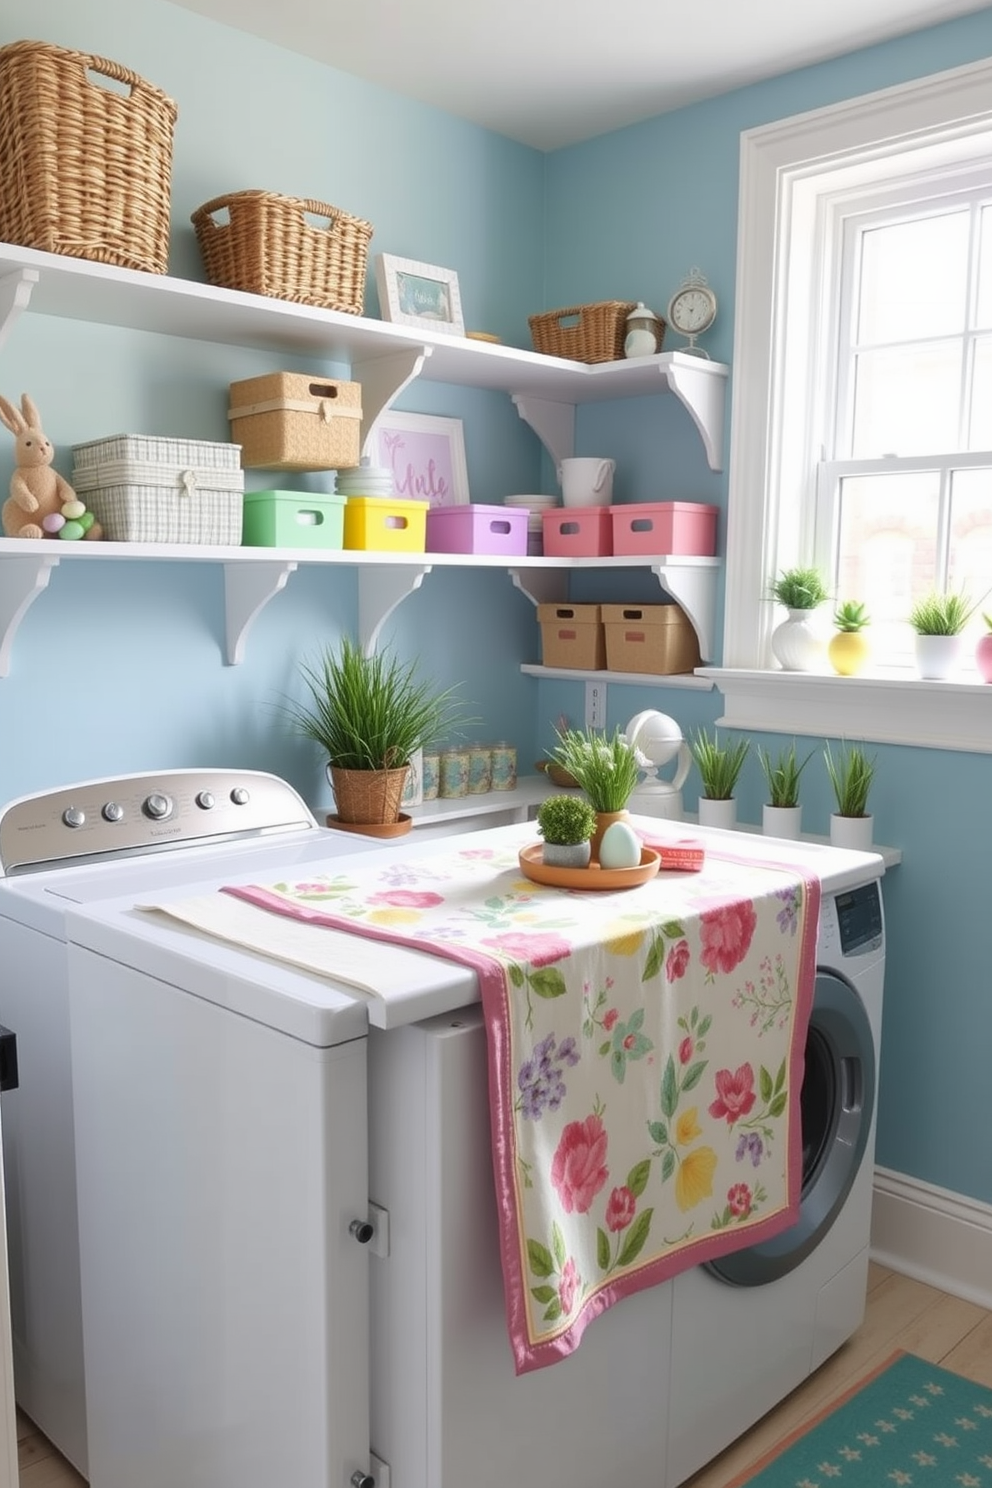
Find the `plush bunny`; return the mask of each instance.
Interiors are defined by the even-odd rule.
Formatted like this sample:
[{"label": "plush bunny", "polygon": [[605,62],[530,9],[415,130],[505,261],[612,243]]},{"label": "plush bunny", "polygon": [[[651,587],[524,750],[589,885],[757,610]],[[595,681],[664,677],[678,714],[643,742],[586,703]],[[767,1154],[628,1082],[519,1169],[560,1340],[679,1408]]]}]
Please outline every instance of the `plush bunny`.
[{"label": "plush bunny", "polygon": [[[43,433],[37,408],[27,394],[22,394],[21,412],[0,396],[0,419],[15,436],[15,452],[16,468],[11,478],[10,496],[2,508],[2,528],[7,537],[42,538],[54,533],[51,519],[61,516],[66,505],[77,502],[76,493],[68,482],[51,467],[54,454],[53,446]],[[98,523],[93,523],[85,533],[90,540],[102,536]]]}]

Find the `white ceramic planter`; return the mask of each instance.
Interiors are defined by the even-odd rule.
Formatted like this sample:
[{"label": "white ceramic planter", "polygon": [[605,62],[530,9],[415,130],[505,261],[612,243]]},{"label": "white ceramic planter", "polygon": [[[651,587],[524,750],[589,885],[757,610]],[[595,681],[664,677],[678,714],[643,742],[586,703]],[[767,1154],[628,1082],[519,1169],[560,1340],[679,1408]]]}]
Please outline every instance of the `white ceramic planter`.
[{"label": "white ceramic planter", "polygon": [[802,808],[801,804],[782,807],[764,804],[762,810],[762,834],[794,840],[801,836],[801,824]]},{"label": "white ceramic planter", "polygon": [[589,866],[591,855],[591,845],[588,840],[578,844],[556,844],[544,842],[542,854],[543,862],[550,866],[573,868],[584,868]]},{"label": "white ceramic planter", "polygon": [[916,635],[915,640],[915,649],[917,670],[920,678],[935,680],[947,680],[957,672],[962,658],[963,638],[959,635],[954,636],[942,635]]},{"label": "white ceramic planter", "polygon": [[826,639],[819,631],[813,619],[813,611],[802,609],[789,609],[787,618],[774,629],[771,636],[771,648],[782,669],[792,671],[817,671],[826,669]]},{"label": "white ceramic planter", "polygon": [[872,850],[874,823],[872,814],[861,817],[844,816],[834,812],[830,818],[830,841],[832,846],[860,851],[868,851]]},{"label": "white ceramic planter", "polygon": [[737,820],[737,805],[736,798],[719,799],[700,797],[698,803],[698,825],[726,829],[735,829]]}]

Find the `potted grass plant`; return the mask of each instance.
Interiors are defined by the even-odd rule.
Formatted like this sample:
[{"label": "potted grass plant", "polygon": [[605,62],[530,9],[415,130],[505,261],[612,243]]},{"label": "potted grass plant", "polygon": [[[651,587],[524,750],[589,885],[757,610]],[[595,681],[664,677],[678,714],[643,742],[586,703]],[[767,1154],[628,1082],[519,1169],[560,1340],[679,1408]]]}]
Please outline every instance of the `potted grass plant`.
[{"label": "potted grass plant", "polygon": [[982,601],[972,602],[963,591],[947,592],[931,590],[914,602],[908,619],[915,633],[915,649],[917,670],[921,679],[946,680],[959,668],[963,650],[963,632]]},{"label": "potted grass plant", "polygon": [[864,602],[849,600],[843,602],[836,607],[833,618],[835,631],[828,644],[827,651],[828,660],[836,673],[843,676],[852,676],[861,672],[867,663],[870,653],[870,643],[864,632],[871,622]]},{"label": "potted grass plant", "polygon": [[543,861],[554,866],[583,868],[588,866],[591,858],[591,839],[596,826],[596,813],[587,798],[574,795],[552,795],[544,800],[538,808],[536,820],[537,830],[544,840]]},{"label": "potted grass plant", "polygon": [[763,830],[766,834],[781,837],[798,838],[801,830],[801,804],[799,800],[799,787],[801,774],[812,756],[813,750],[800,762],[797,757],[795,740],[791,744],[782,748],[774,755],[758,745],[758,756],[766,782],[769,799],[763,806]]},{"label": "potted grass plant", "polygon": [[750,750],[750,741],[743,737],[722,743],[716,729],[711,733],[704,729],[698,729],[688,744],[702,784],[702,793],[699,799],[698,811],[700,824],[731,828],[736,825],[736,805],[735,792],[741,772]]},{"label": "potted grass plant", "polygon": [[466,721],[454,689],[440,689],[417,676],[415,663],[404,663],[384,652],[366,654],[357,643],[345,637],[336,650],[326,648],[315,663],[303,663],[300,670],[309,696],[307,700],[287,702],[285,711],[296,730],[322,747],[335,797],[336,815],[328,818],[328,825],[376,830],[371,835],[394,835],[412,825],[408,817],[401,820],[400,803],[411,757],[419,747]]},{"label": "potted grass plant", "polygon": [[788,611],[788,617],[776,627],[771,636],[771,648],[783,670],[808,671],[820,669],[825,658],[825,640],[811,620],[812,612],[826,601],[829,593],[824,579],[818,568],[811,566],[797,566],[782,570],[769,584],[769,596]]},{"label": "potted grass plant", "polygon": [[618,727],[610,738],[600,731],[567,729],[558,730],[558,741],[550,757],[575,780],[596,813],[597,821],[592,840],[592,856],[597,858],[600,841],[612,822],[627,816],[627,803],[638,782],[640,768],[634,751]]},{"label": "potted grass plant", "polygon": [[873,819],[868,810],[868,799],[876,770],[876,758],[869,755],[862,744],[846,743],[835,757],[828,740],[824,750],[825,767],[834,793],[836,808],[830,819],[830,839],[833,845],[870,851],[873,835]]}]

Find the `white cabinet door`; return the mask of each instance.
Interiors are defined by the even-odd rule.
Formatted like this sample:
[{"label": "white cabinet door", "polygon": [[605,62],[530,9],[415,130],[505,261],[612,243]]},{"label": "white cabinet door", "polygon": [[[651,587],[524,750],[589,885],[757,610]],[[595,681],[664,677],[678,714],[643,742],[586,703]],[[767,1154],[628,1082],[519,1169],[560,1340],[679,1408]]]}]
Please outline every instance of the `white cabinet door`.
[{"label": "white cabinet door", "polygon": [[0,1488],[18,1488],[17,1440],[14,1393],[6,1230],[5,1219],[2,1150],[0,1145]]}]

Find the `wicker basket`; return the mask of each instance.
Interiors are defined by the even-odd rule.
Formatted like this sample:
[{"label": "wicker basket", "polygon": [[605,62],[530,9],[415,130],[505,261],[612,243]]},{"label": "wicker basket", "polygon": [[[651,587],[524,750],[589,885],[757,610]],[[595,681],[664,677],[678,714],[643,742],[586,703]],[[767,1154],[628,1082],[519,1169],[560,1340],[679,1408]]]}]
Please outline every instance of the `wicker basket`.
[{"label": "wicker basket", "polygon": [[593,363],[618,360],[623,357],[627,315],[637,306],[631,302],[607,301],[551,311],[528,317],[534,348],[537,352],[587,363]]},{"label": "wicker basket", "polygon": [[360,457],[362,408],[360,383],[333,380],[312,375],[279,372],[234,382],[230,386],[231,439],[241,446],[241,463],[244,469],[258,468],[309,471],[357,467]]},{"label": "wicker basket", "polygon": [[330,772],[338,818],[345,824],[384,824],[398,821],[403,789],[409,769],[407,764],[397,769],[373,770],[342,769],[331,765]]},{"label": "wicker basket", "polygon": [[[36,41],[20,41],[0,48],[0,240],[51,252],[165,274],[168,260],[173,133],[177,112],[174,101],[133,72],[110,60]],[[100,82],[100,75],[129,86],[125,95]]]},{"label": "wicker basket", "polygon": [[[363,311],[368,249],[373,230],[371,224],[319,201],[287,197],[252,189],[215,198],[198,208],[191,217],[210,283],[220,286],[357,315]],[[310,217],[323,219],[318,225],[310,221]]]}]

